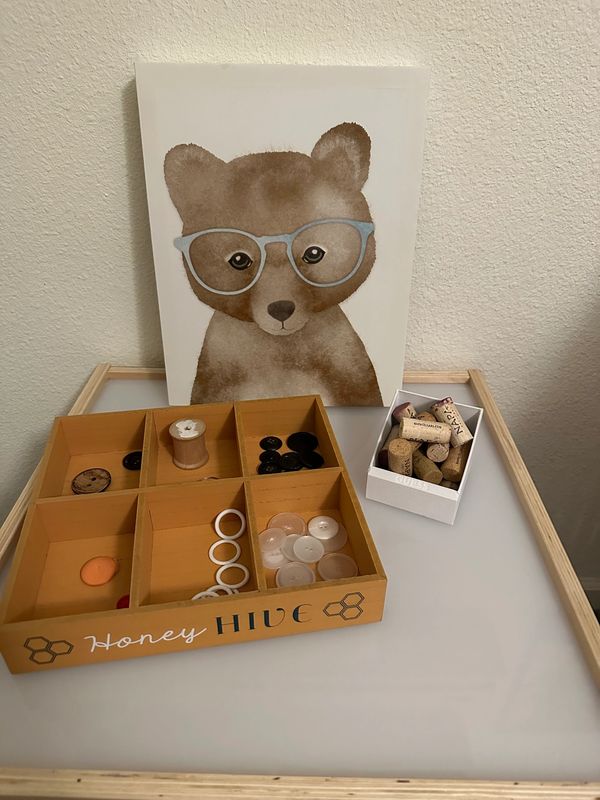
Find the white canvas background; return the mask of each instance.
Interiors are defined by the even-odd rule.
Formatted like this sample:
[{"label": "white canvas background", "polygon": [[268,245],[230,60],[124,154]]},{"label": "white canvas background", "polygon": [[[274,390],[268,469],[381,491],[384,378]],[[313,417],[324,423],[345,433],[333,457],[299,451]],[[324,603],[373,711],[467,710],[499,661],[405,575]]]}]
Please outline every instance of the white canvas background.
[{"label": "white canvas background", "polygon": [[415,68],[348,68],[340,67],[214,66],[186,64],[137,64],[136,75],[152,240],[170,404],[188,404],[196,370],[196,363],[213,309],[198,301],[188,283],[180,254],[173,245],[173,239],[181,234],[181,221],[169,195],[162,170],[166,152],[177,144],[194,142],[226,161],[245,154],[273,150],[291,150],[309,154],[322,133],[343,122],[357,122],[363,126],[371,138],[371,163],[364,192],[375,224],[377,260],[366,282],[341,306],[363,342],[376,371],[384,404],[388,404],[402,380],[406,327],[416,223],[423,142],[427,71]]}]

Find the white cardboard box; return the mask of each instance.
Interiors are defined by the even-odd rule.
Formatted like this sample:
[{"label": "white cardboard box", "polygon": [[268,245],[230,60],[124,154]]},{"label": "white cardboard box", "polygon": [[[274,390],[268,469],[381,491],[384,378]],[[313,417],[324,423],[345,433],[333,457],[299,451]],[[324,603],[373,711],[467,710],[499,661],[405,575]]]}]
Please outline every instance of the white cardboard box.
[{"label": "white cardboard box", "polygon": [[455,517],[466,486],[469,472],[477,451],[476,447],[483,411],[479,407],[456,403],[457,408],[474,437],[463,476],[458,491],[422,481],[416,478],[401,475],[377,466],[378,454],[390,432],[393,423],[392,410],[402,403],[411,402],[418,413],[429,409],[432,404],[441,398],[422,395],[398,389],[390,407],[369,465],[366,490],[367,498],[450,524],[454,523]]}]

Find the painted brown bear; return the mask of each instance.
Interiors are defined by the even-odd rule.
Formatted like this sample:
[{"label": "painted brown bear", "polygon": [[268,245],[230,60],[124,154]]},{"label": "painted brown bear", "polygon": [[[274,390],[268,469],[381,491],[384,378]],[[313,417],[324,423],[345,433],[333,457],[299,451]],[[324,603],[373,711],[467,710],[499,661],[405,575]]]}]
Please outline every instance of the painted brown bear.
[{"label": "painted brown bear", "polygon": [[370,139],[361,125],[345,122],[327,131],[317,142],[310,156],[295,152],[269,152],[244,155],[227,163],[195,144],[181,144],[168,151],[164,163],[165,181],[183,223],[183,233],[174,243],[181,250],[188,279],[197,298],[215,309],[203,342],[190,401],[194,403],[318,393],[328,405],[381,405],[381,396],[374,368],[363,344],[339,306],[367,279],[375,260],[374,227],[362,188],[369,174]]}]

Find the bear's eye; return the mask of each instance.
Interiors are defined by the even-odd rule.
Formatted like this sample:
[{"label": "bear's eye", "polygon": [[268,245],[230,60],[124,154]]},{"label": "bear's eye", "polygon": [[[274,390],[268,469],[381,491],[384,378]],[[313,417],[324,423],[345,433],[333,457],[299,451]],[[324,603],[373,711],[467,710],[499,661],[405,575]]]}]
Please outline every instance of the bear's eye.
[{"label": "bear's eye", "polygon": [[326,253],[321,247],[314,245],[307,248],[304,253],[302,257],[303,261],[309,264],[316,264],[322,260]]},{"label": "bear's eye", "polygon": [[251,266],[253,262],[252,258],[246,253],[242,251],[240,251],[232,254],[230,258],[228,259],[228,263],[234,268],[238,270],[244,270]]}]

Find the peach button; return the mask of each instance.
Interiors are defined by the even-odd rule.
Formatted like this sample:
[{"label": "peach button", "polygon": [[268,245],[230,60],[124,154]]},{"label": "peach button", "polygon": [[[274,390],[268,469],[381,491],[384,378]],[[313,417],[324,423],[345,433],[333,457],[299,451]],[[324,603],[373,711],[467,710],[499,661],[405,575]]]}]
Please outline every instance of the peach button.
[{"label": "peach button", "polygon": [[89,586],[99,586],[108,583],[117,573],[119,569],[119,564],[114,558],[106,556],[98,556],[87,561],[81,568],[80,575],[82,582]]}]

